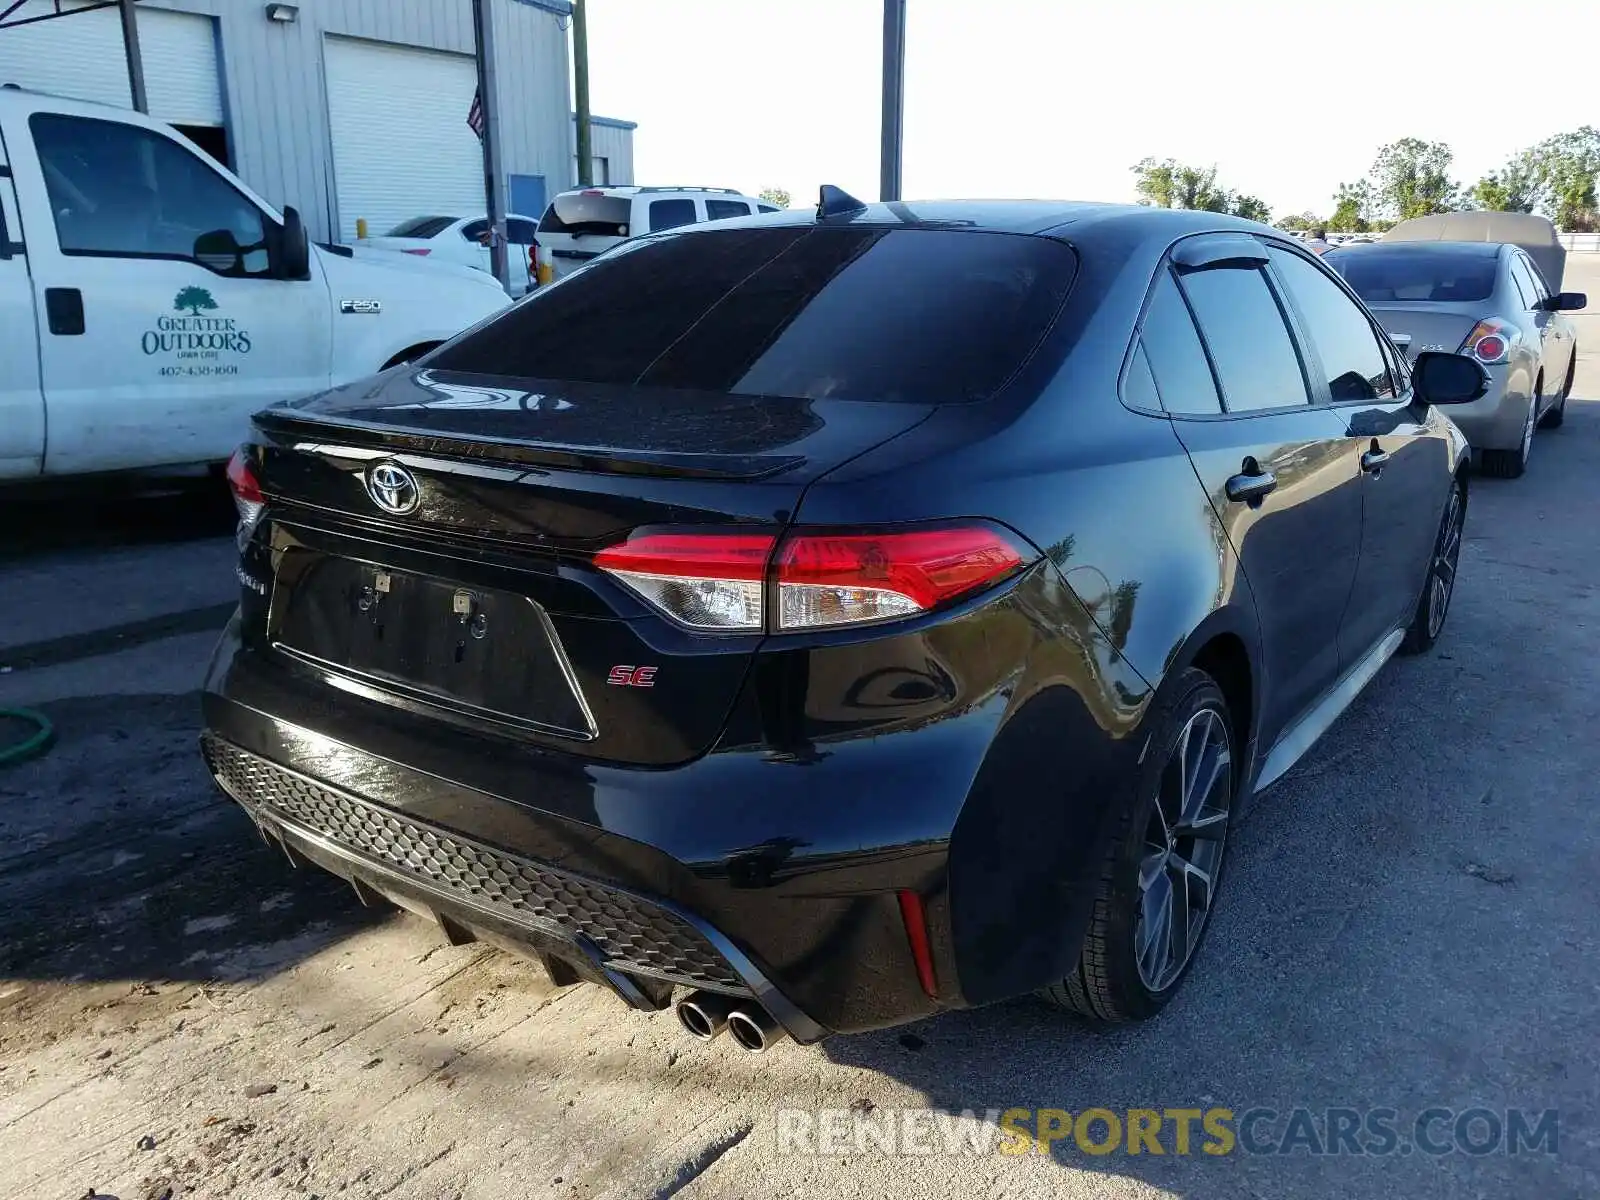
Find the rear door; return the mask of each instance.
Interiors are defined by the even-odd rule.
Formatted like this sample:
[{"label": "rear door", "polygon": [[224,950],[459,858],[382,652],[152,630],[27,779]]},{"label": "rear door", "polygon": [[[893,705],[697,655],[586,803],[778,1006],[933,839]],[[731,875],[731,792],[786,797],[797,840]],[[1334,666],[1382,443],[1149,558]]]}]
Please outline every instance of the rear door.
[{"label": "rear door", "polygon": [[0,338],[0,480],[26,479],[37,475],[42,468],[45,434],[45,410],[39,375],[36,321],[26,251],[6,147],[5,131],[0,129],[0,329],[5,332]]},{"label": "rear door", "polygon": [[1539,342],[1539,359],[1544,381],[1539,392],[1547,407],[1553,403],[1563,383],[1573,344],[1570,340],[1570,323],[1544,306],[1551,293],[1538,269],[1521,250],[1513,253],[1511,263],[1512,275],[1524,297],[1526,309],[1522,316],[1523,327],[1537,331]]},{"label": "rear door", "polygon": [[1354,667],[1385,635],[1409,623],[1418,602],[1453,467],[1451,446],[1427,408],[1414,404],[1408,374],[1395,362],[1368,315],[1340,281],[1312,258],[1282,244],[1270,249],[1273,272],[1299,321],[1315,398],[1343,419],[1361,467],[1362,529],[1360,560],[1342,625],[1341,654],[1344,669]]},{"label": "rear door", "polygon": [[1231,236],[1257,247],[1253,255],[1224,250],[1215,259],[1180,242],[1177,254],[1192,261],[1185,270],[1164,270],[1158,279],[1142,324],[1142,342],[1161,400],[1231,541],[1256,601],[1263,651],[1262,736],[1265,746],[1311,706],[1341,674],[1340,626],[1359,559],[1361,519],[1358,454],[1339,415],[1314,404],[1285,315],[1265,272],[1266,251],[1251,239]]}]

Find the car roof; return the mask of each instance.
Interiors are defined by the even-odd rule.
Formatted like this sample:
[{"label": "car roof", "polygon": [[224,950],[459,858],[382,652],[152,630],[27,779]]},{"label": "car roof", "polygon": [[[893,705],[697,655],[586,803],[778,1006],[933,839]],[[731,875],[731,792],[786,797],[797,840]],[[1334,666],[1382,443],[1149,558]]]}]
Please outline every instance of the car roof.
[{"label": "car roof", "polygon": [[856,210],[819,219],[815,207],[795,207],[756,217],[707,223],[683,229],[707,230],[748,224],[819,225],[834,227],[877,225],[1033,234],[1053,234],[1077,240],[1117,230],[1118,234],[1167,232],[1174,238],[1190,233],[1232,230],[1285,237],[1283,231],[1232,216],[1204,211],[1167,209],[1138,205],[1048,200],[1004,199],[976,200],[899,201],[867,204]]}]

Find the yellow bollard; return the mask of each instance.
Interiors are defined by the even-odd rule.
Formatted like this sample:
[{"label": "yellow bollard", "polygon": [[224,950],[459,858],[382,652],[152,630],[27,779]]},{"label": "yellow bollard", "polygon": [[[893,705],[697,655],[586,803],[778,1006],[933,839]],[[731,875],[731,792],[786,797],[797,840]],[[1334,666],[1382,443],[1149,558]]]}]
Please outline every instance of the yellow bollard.
[{"label": "yellow bollard", "polygon": [[368,224],[366,218],[358,218],[356,222],[356,235],[357,239],[366,239],[368,236]]}]

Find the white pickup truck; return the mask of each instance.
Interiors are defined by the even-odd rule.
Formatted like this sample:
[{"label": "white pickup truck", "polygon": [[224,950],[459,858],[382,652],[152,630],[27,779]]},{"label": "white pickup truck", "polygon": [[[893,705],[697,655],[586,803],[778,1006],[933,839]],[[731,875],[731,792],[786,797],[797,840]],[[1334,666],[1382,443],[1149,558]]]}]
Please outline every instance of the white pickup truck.
[{"label": "white pickup truck", "polygon": [[246,431],[248,415],[268,404],[352,381],[421,353],[509,303],[495,280],[481,272],[399,254],[311,245],[293,208],[278,213],[180,134],[136,113],[0,87],[0,483],[226,459]]}]

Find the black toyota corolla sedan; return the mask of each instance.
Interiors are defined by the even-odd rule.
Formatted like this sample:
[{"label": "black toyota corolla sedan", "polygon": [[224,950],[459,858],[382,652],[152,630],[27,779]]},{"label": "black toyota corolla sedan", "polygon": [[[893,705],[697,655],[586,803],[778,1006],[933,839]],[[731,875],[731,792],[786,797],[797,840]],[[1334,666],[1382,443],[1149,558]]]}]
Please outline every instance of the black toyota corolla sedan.
[{"label": "black toyota corolla sedan", "polygon": [[1036,202],[858,204],[831,192],[817,208],[636,238],[410,365],[262,414],[228,471],[241,514],[241,600],[206,680],[204,754],[218,782],[289,855],[435,920],[450,940],[501,943],[539,960],[557,984],[594,981],[641,1010],[676,1006],[689,1032],[759,1049],[785,1034],[805,1042],[1035,992],[1103,1021],[1151,1016],[1181,985],[1217,902],[1233,812],[1297,761],[1395,651],[1428,649],[1450,605],[1467,497],[1465,441],[1436,405],[1470,402],[1487,386],[1481,366],[1452,354],[1403,359],[1337,275],[1269,228],[1210,213]]}]

